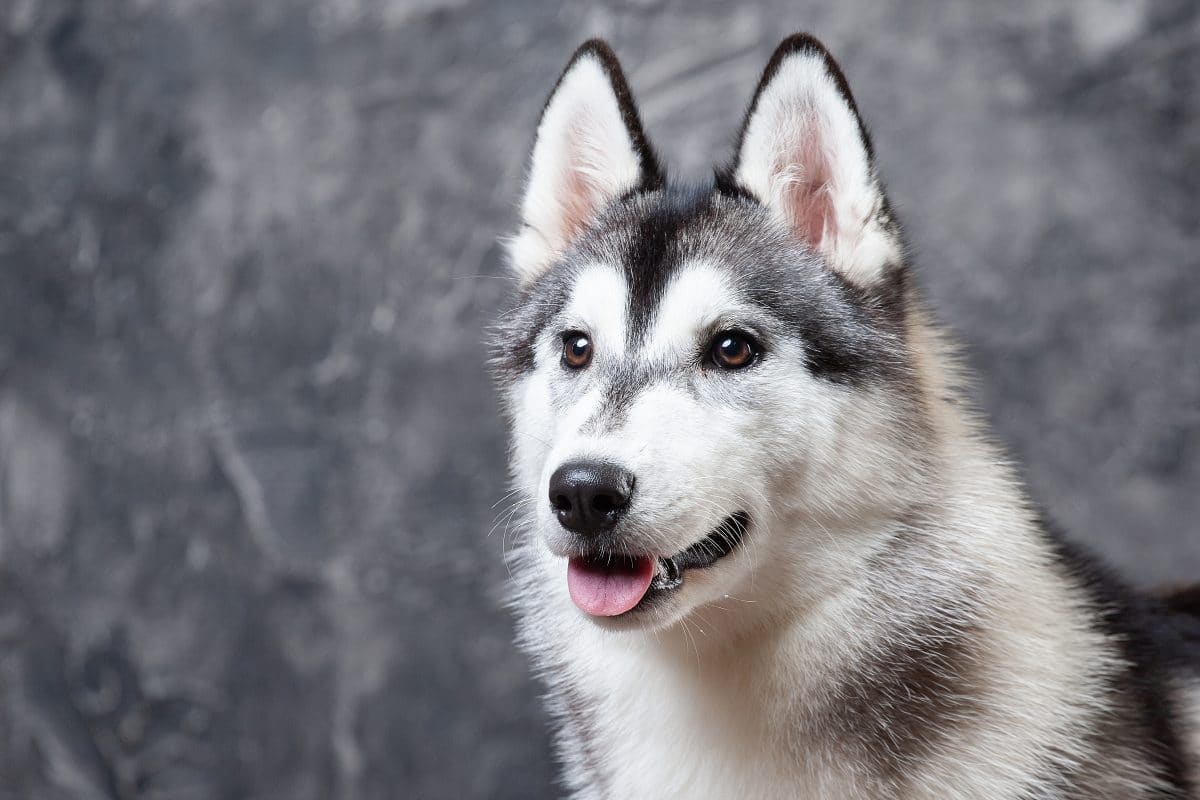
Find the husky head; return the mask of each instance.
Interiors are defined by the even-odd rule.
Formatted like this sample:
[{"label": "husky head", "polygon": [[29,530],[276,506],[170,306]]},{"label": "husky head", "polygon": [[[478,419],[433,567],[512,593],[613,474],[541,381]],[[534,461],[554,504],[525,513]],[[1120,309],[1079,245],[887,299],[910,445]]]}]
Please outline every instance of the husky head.
[{"label": "husky head", "polygon": [[833,592],[879,544],[872,527],[910,507],[922,480],[920,393],[915,390],[906,322],[909,304],[901,242],[875,171],[869,139],[842,73],[822,45],[807,35],[789,37],[772,56],[742,124],[734,158],[710,186],[680,187],[669,184],[642,128],[629,87],[611,50],[598,40],[584,44],[570,61],[542,112],[521,210],[523,226],[510,245],[519,295],[495,333],[496,368],[512,435],[512,470],[524,521],[522,602],[558,604],[609,628],[664,628],[711,604],[771,613],[774,596],[789,606]]}]

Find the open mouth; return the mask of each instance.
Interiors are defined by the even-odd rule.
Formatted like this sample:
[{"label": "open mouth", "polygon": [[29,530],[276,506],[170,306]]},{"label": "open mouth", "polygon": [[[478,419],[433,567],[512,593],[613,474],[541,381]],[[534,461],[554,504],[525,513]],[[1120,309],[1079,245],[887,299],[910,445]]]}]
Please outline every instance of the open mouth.
[{"label": "open mouth", "polygon": [[710,567],[735,550],[741,542],[749,525],[749,515],[740,511],[729,516],[706,537],[673,556],[605,554],[572,557],[568,563],[568,587],[572,600],[580,610],[592,616],[615,617],[649,605],[682,585],[686,571]]}]

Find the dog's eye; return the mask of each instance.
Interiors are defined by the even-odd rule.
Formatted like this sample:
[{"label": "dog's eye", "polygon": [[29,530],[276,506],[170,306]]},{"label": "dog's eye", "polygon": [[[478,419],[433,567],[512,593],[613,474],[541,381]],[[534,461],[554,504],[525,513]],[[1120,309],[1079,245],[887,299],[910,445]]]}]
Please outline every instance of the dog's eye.
[{"label": "dog's eye", "polygon": [[709,357],[716,366],[723,369],[736,370],[745,368],[754,363],[758,356],[758,350],[753,340],[748,336],[742,333],[727,331],[718,334],[714,337],[710,346]]},{"label": "dog's eye", "polygon": [[590,338],[585,334],[577,331],[564,334],[563,339],[563,362],[568,368],[577,370],[587,366],[592,356],[593,348]]}]

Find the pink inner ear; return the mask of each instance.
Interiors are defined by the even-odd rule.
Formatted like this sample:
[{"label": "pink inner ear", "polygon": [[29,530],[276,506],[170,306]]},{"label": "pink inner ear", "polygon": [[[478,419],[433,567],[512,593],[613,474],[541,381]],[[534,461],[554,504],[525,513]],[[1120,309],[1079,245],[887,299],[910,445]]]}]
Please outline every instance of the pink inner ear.
[{"label": "pink inner ear", "polygon": [[583,137],[583,132],[573,127],[565,143],[565,173],[557,201],[561,207],[561,240],[564,244],[572,241],[586,229],[596,211],[597,189],[588,179],[587,171],[596,156],[590,152]]},{"label": "pink inner ear", "polygon": [[558,199],[562,206],[562,229],[560,233],[562,242],[569,242],[575,239],[583,230],[585,221],[590,213],[590,207],[588,187],[585,180],[577,170],[569,169],[562,191],[562,195]]},{"label": "pink inner ear", "polygon": [[836,223],[835,212],[832,201],[832,174],[828,154],[821,144],[821,137],[817,124],[810,123],[798,126],[798,139],[792,147],[783,148],[781,161],[776,163],[774,172],[784,184],[780,198],[791,226],[797,236],[817,249],[821,249],[825,238],[834,234]]}]

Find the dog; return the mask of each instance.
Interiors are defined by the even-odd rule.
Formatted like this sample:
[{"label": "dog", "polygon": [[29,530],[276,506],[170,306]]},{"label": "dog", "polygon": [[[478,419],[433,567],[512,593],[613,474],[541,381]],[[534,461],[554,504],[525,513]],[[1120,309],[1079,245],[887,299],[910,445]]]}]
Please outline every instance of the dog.
[{"label": "dog", "polygon": [[751,99],[731,161],[704,187],[671,184],[644,131],[629,87],[612,49],[595,39],[580,46],[557,82],[538,123],[517,232],[508,242],[516,294],[493,331],[494,368],[510,436],[517,531],[510,555],[519,640],[546,685],[565,789],[575,798],[1022,798],[1196,798],[1200,775],[1200,587],[1157,598],[1139,595],[1048,527],[967,403],[955,354],[916,294],[902,234],[878,177],[871,140],[842,71],[818,39],[797,33],[776,49]]}]

